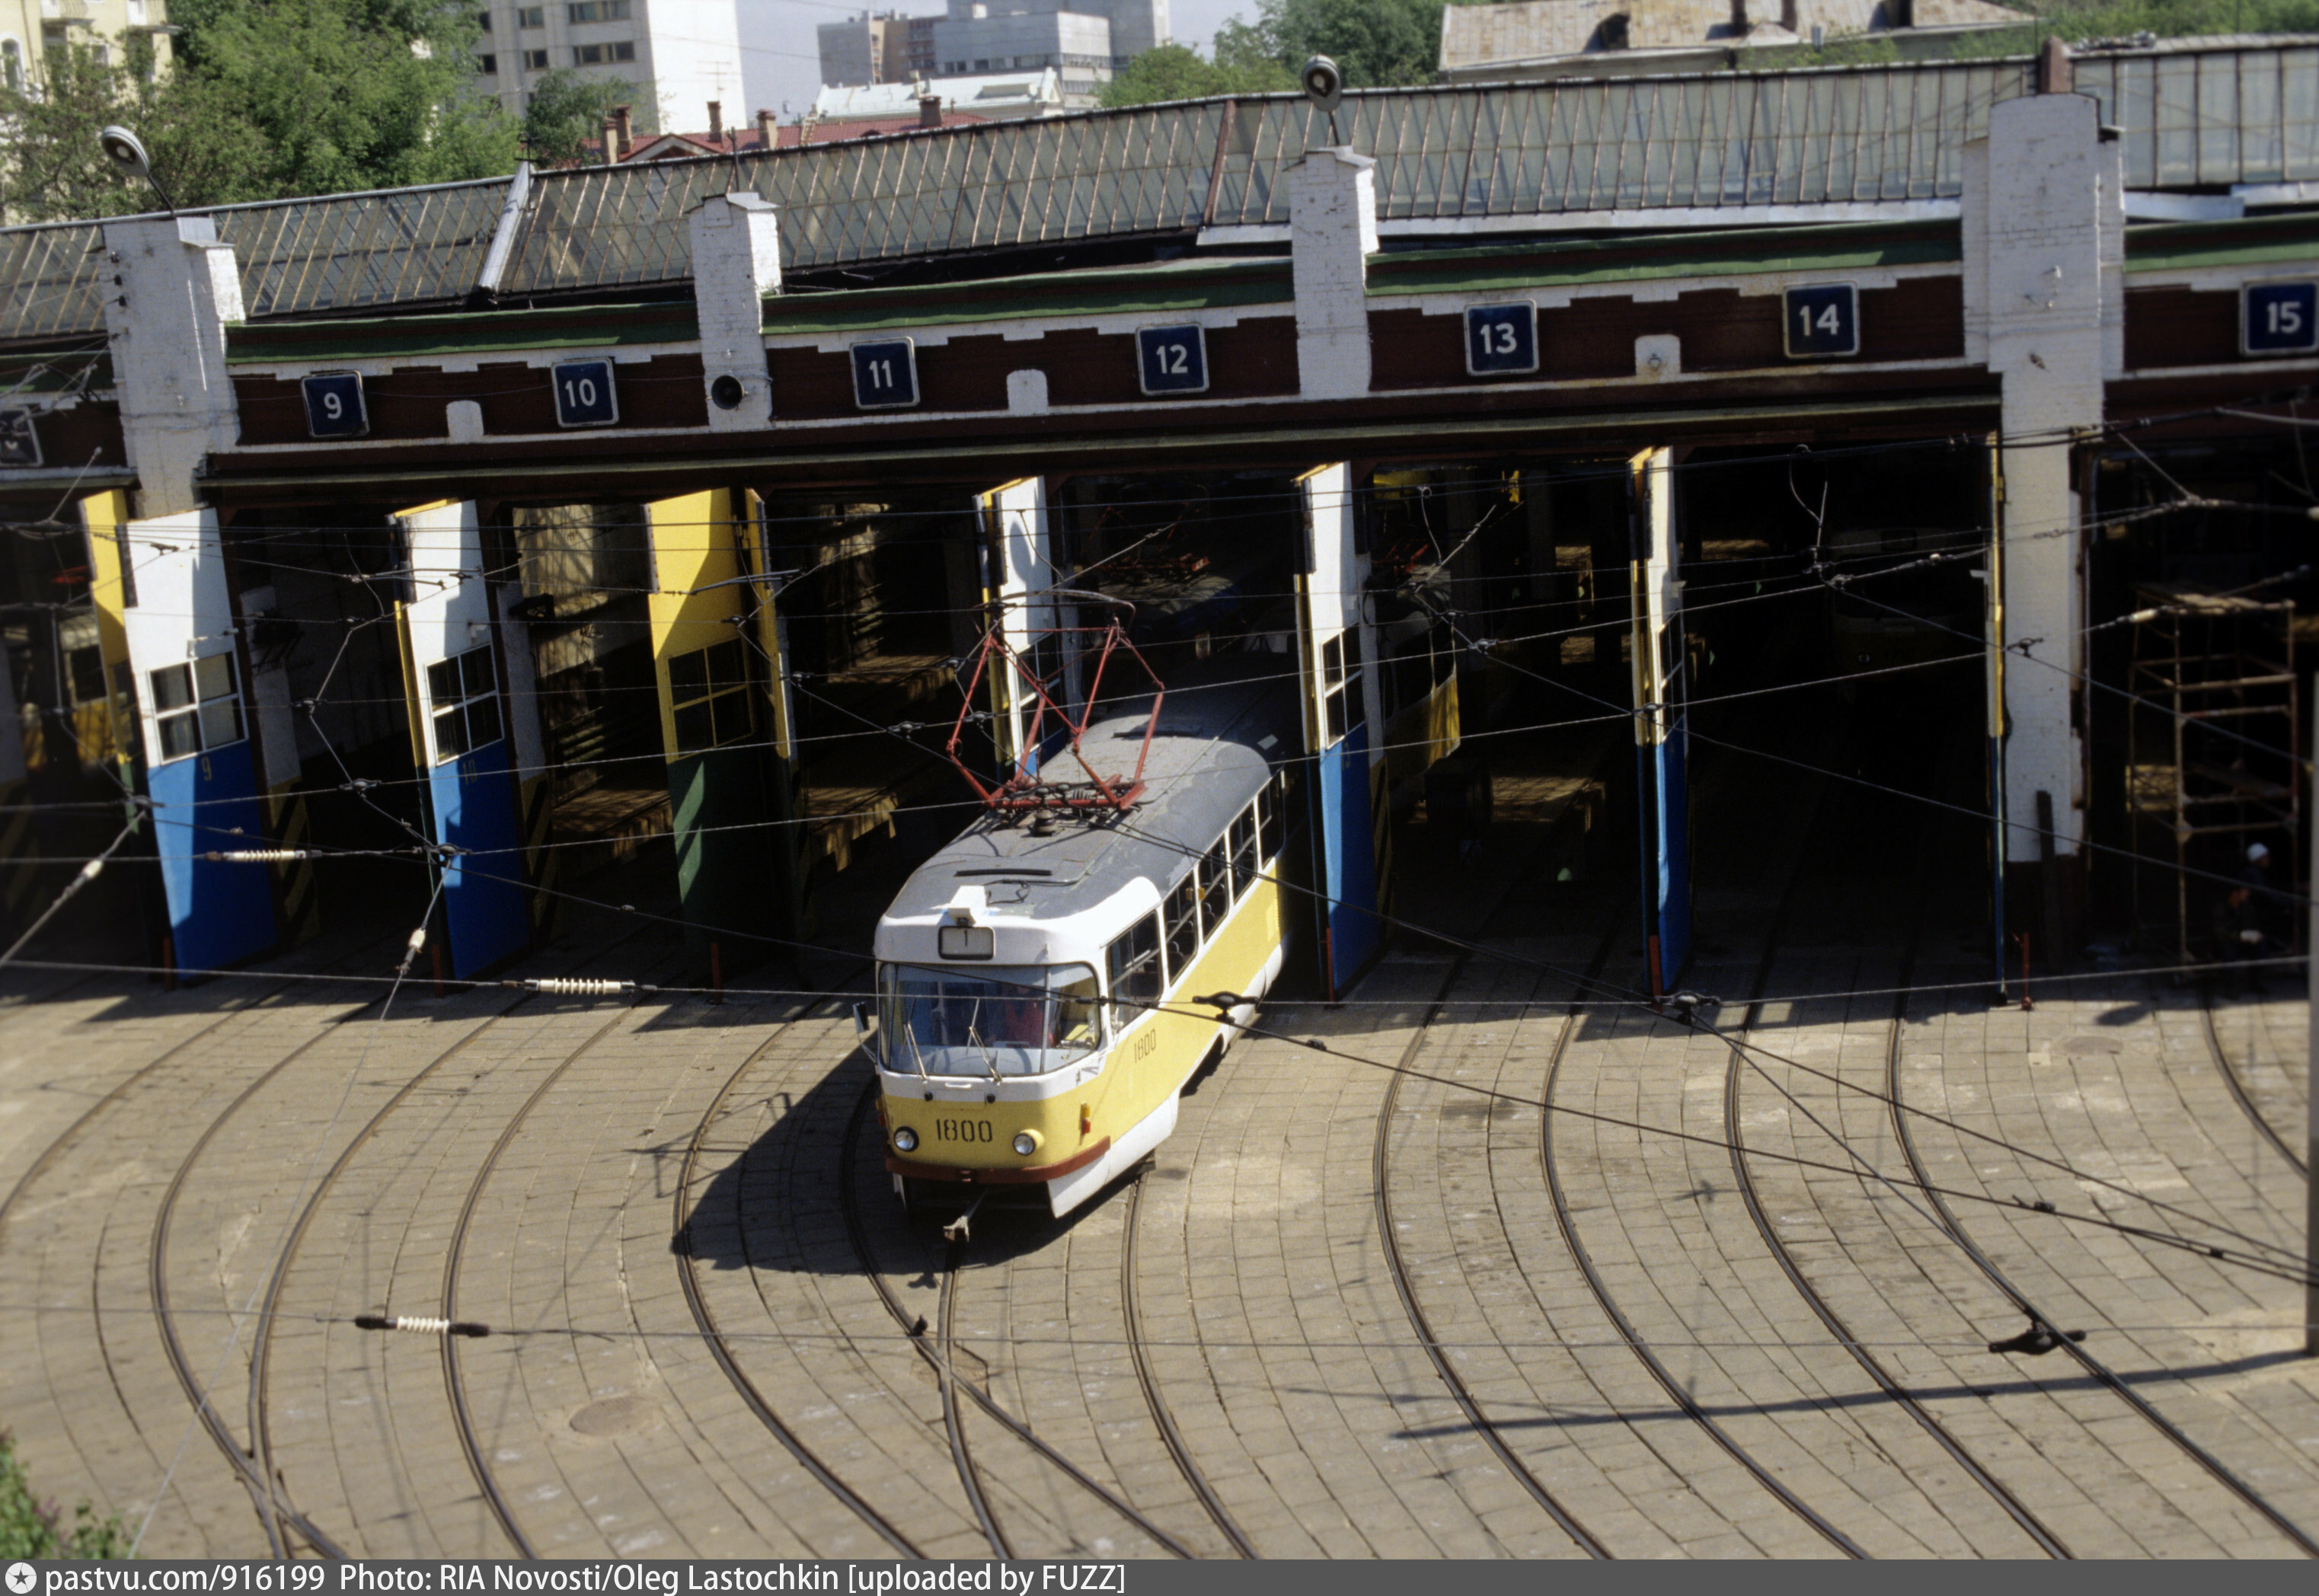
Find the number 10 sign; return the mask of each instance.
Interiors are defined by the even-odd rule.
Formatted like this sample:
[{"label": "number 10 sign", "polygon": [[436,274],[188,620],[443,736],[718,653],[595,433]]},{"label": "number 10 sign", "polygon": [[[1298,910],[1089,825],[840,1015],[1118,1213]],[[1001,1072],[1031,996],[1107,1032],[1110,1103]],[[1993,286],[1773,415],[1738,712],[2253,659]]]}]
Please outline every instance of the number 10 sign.
[{"label": "number 10 sign", "polygon": [[2319,349],[2319,285],[2310,282],[2278,282],[2247,284],[2242,291],[2242,353],[2251,356],[2309,353]]},{"label": "number 10 sign", "polygon": [[554,365],[552,374],[558,425],[567,428],[609,426],[618,423],[618,416],[612,363],[608,358],[562,362]]}]

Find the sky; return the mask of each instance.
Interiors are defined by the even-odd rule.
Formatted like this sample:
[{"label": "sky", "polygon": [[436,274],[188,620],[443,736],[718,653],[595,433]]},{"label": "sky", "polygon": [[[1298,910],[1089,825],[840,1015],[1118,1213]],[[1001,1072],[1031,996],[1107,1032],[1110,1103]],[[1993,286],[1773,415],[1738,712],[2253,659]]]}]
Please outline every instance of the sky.
[{"label": "sky", "polygon": [[[842,0],[735,0],[739,21],[748,117],[760,109],[772,109],[785,122],[793,121],[809,106],[819,86],[817,25],[858,15],[870,9],[929,16],[944,11],[942,0],[874,0],[874,5],[844,4]],[[1233,15],[1253,15],[1250,0],[1170,0],[1170,16],[1175,40],[1209,54],[1215,27]]]}]

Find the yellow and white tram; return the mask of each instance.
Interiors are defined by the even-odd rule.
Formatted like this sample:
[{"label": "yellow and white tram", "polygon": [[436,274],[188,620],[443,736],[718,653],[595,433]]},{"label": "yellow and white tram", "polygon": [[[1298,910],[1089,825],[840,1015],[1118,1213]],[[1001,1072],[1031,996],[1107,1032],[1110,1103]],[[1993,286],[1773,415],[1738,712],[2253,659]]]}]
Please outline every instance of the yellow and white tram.
[{"label": "yellow and white tram", "polygon": [[1150,728],[1141,797],[1127,810],[987,814],[914,873],[880,923],[875,937],[880,1018],[875,1047],[886,1159],[898,1195],[911,1204],[945,1190],[1042,1186],[1052,1214],[1070,1212],[1153,1150],[1174,1128],[1180,1090],[1237,1033],[1206,996],[1240,996],[1231,1015],[1244,1023],[1281,969],[1287,928],[1280,878],[1288,819],[1284,773],[1295,745],[1295,700],[1275,683],[1218,681],[1170,688],[1154,726],[1150,698],[1098,715],[1082,743],[1089,759],[1130,762]]}]

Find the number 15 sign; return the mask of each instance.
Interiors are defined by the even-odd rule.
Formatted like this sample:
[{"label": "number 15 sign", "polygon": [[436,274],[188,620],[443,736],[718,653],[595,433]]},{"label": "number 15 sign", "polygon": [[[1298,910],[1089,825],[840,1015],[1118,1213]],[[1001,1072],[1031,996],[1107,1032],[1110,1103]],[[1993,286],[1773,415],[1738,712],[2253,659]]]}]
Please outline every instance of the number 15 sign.
[{"label": "number 15 sign", "polygon": [[2319,284],[2309,282],[2278,282],[2246,284],[2242,293],[2242,353],[2251,356],[2309,353],[2319,349]]}]

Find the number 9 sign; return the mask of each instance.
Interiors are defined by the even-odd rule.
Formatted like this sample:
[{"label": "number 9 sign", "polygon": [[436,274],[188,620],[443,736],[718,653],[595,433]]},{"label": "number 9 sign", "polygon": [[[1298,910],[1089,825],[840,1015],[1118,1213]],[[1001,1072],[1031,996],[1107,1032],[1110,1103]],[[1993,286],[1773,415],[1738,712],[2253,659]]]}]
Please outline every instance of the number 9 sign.
[{"label": "number 9 sign", "polygon": [[562,362],[552,367],[552,377],[558,425],[566,428],[610,426],[618,423],[618,416],[612,364],[608,358]]},{"label": "number 9 sign", "polygon": [[302,391],[311,437],[318,438],[359,437],[369,433],[362,376],[355,372],[318,373],[302,379]]},{"label": "number 9 sign", "polygon": [[2319,285],[2310,282],[2278,282],[2246,284],[2242,292],[2242,354],[2252,356],[2309,353],[2319,349]]}]

